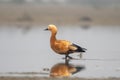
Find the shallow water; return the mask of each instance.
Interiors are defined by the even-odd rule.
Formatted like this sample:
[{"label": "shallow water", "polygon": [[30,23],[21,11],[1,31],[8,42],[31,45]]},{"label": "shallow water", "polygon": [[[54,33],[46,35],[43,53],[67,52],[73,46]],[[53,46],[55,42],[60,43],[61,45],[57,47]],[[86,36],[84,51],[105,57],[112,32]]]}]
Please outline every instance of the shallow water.
[{"label": "shallow water", "polygon": [[[28,28],[28,27],[23,28],[14,26],[9,27],[7,26],[1,26],[0,29],[0,76],[9,76],[7,75],[16,76],[49,76],[51,68],[56,64],[61,63],[65,64],[65,60],[61,58],[65,57],[63,55],[59,55],[52,51],[49,44],[50,32],[44,31],[44,27],[35,26],[33,27]],[[70,61],[69,63],[73,65],[73,67],[79,66],[80,67],[84,67],[83,69],[71,76],[72,77],[120,77],[120,30],[120,26],[109,27],[97,26],[86,29],[79,27],[80,26],[71,27],[65,26],[67,27],[58,27],[59,31],[57,35],[58,40],[59,39],[65,39],[77,44],[83,47],[87,48],[87,52],[84,54],[82,59],[79,59],[79,55],[78,53],[70,55],[73,57],[78,59],[74,60],[76,59]]]}]

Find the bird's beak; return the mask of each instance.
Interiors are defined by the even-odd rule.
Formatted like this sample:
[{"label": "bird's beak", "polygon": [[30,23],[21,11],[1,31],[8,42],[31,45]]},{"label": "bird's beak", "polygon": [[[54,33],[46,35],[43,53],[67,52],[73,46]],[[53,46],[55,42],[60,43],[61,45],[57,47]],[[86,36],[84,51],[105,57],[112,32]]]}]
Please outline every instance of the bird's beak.
[{"label": "bird's beak", "polygon": [[47,28],[43,30],[47,31],[49,29]]}]

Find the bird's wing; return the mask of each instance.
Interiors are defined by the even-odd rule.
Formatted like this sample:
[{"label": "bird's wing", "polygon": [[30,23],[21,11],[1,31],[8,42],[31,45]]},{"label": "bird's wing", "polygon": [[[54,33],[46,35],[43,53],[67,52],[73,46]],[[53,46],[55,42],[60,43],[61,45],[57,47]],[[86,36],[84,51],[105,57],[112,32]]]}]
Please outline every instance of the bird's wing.
[{"label": "bird's wing", "polygon": [[55,49],[60,53],[66,53],[69,49],[69,45],[70,45],[72,44],[68,41],[64,40],[57,40],[55,43]]},{"label": "bird's wing", "polygon": [[85,52],[86,50],[86,49],[79,46],[75,44],[73,44],[69,46],[70,50],[74,52]]},{"label": "bird's wing", "polygon": [[55,43],[55,44],[54,48],[57,53],[65,53],[70,52],[68,53],[79,52],[85,52],[86,51],[85,48],[83,48],[77,45],[70,42],[71,41],[61,40],[57,40]]}]

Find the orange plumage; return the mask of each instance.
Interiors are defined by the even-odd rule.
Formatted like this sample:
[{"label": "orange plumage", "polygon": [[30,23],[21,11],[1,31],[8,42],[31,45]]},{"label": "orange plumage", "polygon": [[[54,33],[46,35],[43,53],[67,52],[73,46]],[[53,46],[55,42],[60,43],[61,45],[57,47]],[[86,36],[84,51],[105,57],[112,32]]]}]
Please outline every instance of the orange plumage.
[{"label": "orange plumage", "polygon": [[86,67],[82,66],[78,66],[71,64],[61,63],[59,63],[55,65],[51,68],[50,73],[50,77],[69,77],[74,74],[84,69]]},{"label": "orange plumage", "polygon": [[51,35],[50,42],[51,47],[53,50],[54,51],[59,54],[63,54],[66,55],[66,59],[67,57],[72,58],[68,55],[75,52],[85,52],[86,49],[79,46],[70,42],[71,41],[63,40],[57,40],[56,37],[57,31],[57,27],[54,25],[48,25],[48,28],[44,30],[50,30],[51,31]]}]

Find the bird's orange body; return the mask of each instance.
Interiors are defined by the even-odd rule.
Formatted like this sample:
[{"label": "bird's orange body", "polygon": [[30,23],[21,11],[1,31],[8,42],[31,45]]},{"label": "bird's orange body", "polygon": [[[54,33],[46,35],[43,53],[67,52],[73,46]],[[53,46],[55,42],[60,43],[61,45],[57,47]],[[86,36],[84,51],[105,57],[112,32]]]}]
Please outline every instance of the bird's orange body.
[{"label": "bird's orange body", "polygon": [[69,46],[72,44],[68,41],[62,40],[56,40],[55,42],[51,43],[51,47],[56,53],[63,54],[67,54],[67,51],[69,51]]},{"label": "bird's orange body", "polygon": [[74,44],[69,41],[65,40],[58,40],[56,39],[57,29],[55,25],[49,25],[47,29],[45,30],[50,30],[51,32],[50,44],[53,51],[54,51],[59,54],[63,54],[68,56],[70,53],[76,52],[80,52],[81,49],[81,52],[86,52],[83,50],[84,49]]}]

